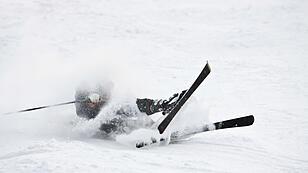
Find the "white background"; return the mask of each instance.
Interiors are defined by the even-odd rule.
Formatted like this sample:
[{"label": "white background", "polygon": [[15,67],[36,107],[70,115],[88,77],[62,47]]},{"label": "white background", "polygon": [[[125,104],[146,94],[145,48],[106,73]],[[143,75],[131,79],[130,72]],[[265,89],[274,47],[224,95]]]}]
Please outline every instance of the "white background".
[{"label": "white background", "polygon": [[76,86],[81,82],[96,81],[106,78],[111,78],[115,82],[117,98],[133,98],[138,97],[165,98],[190,86],[208,59],[212,69],[211,74],[194,94],[196,104],[187,105],[191,112],[183,113],[172,125],[181,124],[185,118],[189,120],[198,119],[212,122],[252,114],[256,117],[255,124],[249,127],[211,132],[198,135],[179,143],[166,146],[155,146],[143,149],[135,149],[133,145],[124,142],[104,140],[93,137],[97,121],[83,122],[77,119],[72,105],[21,114],[0,116],[0,172],[187,172],[308,172],[308,113],[308,21],[308,2],[303,0],[260,0],[256,1],[236,0],[167,0],[76,0],[72,1],[54,0],[0,0],[0,112],[3,113],[30,107],[64,102],[73,100]]}]

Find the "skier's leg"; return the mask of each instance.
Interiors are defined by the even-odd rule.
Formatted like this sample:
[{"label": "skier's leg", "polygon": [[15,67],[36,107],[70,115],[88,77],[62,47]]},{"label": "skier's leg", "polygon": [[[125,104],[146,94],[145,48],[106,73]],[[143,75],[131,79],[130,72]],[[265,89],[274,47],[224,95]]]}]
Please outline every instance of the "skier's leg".
[{"label": "skier's leg", "polygon": [[119,110],[115,110],[114,115],[112,119],[108,119],[103,122],[100,127],[100,129],[103,133],[105,135],[110,136],[120,134],[127,134],[136,129],[143,128],[148,128],[152,126],[154,122],[151,118],[143,114],[140,114],[140,112],[136,106],[129,105],[123,104],[125,105],[117,105],[120,106],[116,108]]},{"label": "skier's leg", "polygon": [[163,112],[161,113],[166,114],[170,112],[177,103],[183,96],[187,90],[185,90],[180,93],[177,93],[168,99],[170,100],[165,100],[159,99],[161,100],[155,100],[146,98],[142,99],[137,98],[136,103],[138,107],[138,108],[141,112],[145,112],[147,115],[151,115],[158,112]]},{"label": "skier's leg", "polygon": [[102,124],[101,123],[100,130],[103,132],[107,135],[111,134],[112,133],[122,133],[123,131],[124,130],[120,127],[122,127],[124,122],[124,119],[119,118],[115,118],[107,121]]}]

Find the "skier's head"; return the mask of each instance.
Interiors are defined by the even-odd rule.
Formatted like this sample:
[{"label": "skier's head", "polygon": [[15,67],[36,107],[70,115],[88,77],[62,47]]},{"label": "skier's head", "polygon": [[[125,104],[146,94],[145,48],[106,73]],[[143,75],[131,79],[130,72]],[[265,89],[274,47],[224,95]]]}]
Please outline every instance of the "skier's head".
[{"label": "skier's head", "polygon": [[104,80],[104,81],[98,83],[98,82],[94,84],[92,83],[84,83],[78,86],[78,87],[76,90],[76,96],[75,94],[76,100],[80,100],[89,99],[89,101],[97,102],[99,100],[104,100],[102,101],[107,102],[110,100],[111,94],[113,88],[113,84],[112,81],[108,80]]},{"label": "skier's head", "polygon": [[88,119],[95,118],[99,113],[101,109],[105,105],[110,101],[111,93],[113,87],[113,83],[110,81],[106,81],[103,83],[99,83],[94,85],[88,84],[84,84],[79,86],[76,91],[75,96],[75,98],[77,102],[75,104],[76,108],[76,112],[78,116],[87,118]]}]

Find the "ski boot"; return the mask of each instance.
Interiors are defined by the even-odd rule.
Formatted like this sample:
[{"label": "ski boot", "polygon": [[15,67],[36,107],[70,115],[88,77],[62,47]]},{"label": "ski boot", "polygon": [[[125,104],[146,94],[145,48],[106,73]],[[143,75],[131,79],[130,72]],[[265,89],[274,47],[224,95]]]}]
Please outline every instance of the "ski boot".
[{"label": "ski boot", "polygon": [[161,100],[155,100],[146,98],[142,99],[137,99],[136,103],[138,107],[138,108],[141,112],[145,112],[147,115],[151,115],[158,112],[162,112],[163,115],[168,114],[175,106],[178,102],[184,95],[187,90],[185,90],[180,93],[181,94],[177,93],[173,95],[173,96],[168,99],[170,100],[165,100],[159,99]]}]

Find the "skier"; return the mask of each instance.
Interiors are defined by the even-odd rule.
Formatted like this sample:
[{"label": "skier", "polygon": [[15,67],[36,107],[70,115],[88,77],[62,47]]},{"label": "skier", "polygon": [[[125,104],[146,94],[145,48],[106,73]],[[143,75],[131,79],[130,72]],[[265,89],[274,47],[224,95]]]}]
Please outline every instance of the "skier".
[{"label": "skier", "polygon": [[[132,127],[128,127],[129,121],[135,117],[139,117],[147,115],[146,117],[155,113],[160,112],[164,115],[170,112],[177,103],[182,97],[185,94],[186,90],[175,94],[167,100],[162,100],[164,99],[157,100],[146,98],[141,99],[137,98],[135,102],[138,110],[136,110],[130,106],[127,105],[116,110],[114,118],[105,122],[101,124],[100,129],[105,135],[113,134],[128,133],[132,131]],[[76,112],[77,116],[85,118],[89,120],[95,118],[100,112],[108,103],[110,101],[111,91],[111,87],[104,87],[101,85],[99,85],[93,89],[81,88],[77,89],[75,96],[76,104],[75,102]],[[149,127],[154,123],[151,119],[151,122],[143,125]]]}]

